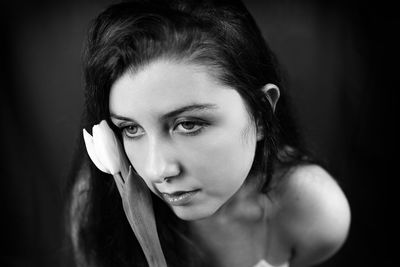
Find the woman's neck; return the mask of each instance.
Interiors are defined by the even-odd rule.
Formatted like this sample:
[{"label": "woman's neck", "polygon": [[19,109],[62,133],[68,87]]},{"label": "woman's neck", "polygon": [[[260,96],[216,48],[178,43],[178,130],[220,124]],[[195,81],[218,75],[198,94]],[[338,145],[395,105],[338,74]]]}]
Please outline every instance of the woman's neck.
[{"label": "woman's neck", "polygon": [[267,206],[265,204],[268,200],[265,194],[260,193],[259,189],[253,186],[247,185],[241,187],[238,192],[213,215],[204,219],[188,222],[193,241],[198,245],[200,250],[207,256],[208,266],[245,266],[251,264],[253,261],[265,258],[267,249],[267,231],[268,231],[266,214]]},{"label": "woman's neck", "polygon": [[[215,227],[228,224],[250,224],[259,223],[266,219],[266,207],[268,204],[268,200],[266,195],[261,193],[259,187],[253,183],[245,182],[239,190],[216,212],[211,216],[203,219],[190,222],[191,228]],[[254,181],[251,177],[248,181]]]}]

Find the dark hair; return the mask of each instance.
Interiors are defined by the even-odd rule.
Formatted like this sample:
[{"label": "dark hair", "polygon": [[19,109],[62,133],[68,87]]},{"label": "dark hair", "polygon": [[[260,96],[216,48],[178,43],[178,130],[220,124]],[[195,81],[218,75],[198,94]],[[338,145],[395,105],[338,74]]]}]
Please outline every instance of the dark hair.
[{"label": "dark hair", "polygon": [[[210,69],[218,81],[237,90],[244,100],[251,116],[264,130],[264,139],[257,143],[255,159],[251,171],[258,174],[263,192],[267,193],[270,188],[272,174],[276,166],[291,166],[303,163],[309,160],[306,156],[289,109],[288,101],[275,56],[265,42],[260,31],[251,15],[240,1],[182,1],[159,1],[132,1],[111,6],[99,15],[94,21],[89,31],[84,58],[85,89],[86,107],[82,123],[82,128],[89,128],[101,120],[109,117],[108,97],[112,84],[126,71],[137,71],[154,61],[163,58],[180,62],[200,64]],[[87,156],[81,139],[78,152],[71,176],[70,186],[72,191],[68,211],[70,215],[68,221],[78,262],[86,266],[147,266],[145,258],[123,212],[120,197],[112,179],[107,175],[96,169]],[[169,208],[156,196],[153,200],[160,240],[169,266],[201,266],[202,255],[192,243],[184,222],[177,218]],[[282,94],[274,113],[261,88],[268,83],[277,84]]]}]

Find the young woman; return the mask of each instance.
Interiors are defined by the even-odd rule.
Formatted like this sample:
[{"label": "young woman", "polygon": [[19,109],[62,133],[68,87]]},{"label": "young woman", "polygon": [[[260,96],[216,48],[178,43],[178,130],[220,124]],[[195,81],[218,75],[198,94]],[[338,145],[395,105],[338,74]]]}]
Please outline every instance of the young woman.
[{"label": "young woman", "polygon": [[[305,151],[291,116],[285,89],[280,77],[276,60],[263,38],[251,15],[240,1],[180,1],[136,1],[118,4],[108,8],[95,19],[88,36],[85,55],[86,105],[82,128],[89,129],[104,118],[120,140],[130,164],[152,192],[154,212],[161,244],[168,266],[253,266],[262,260],[265,266],[310,266],[328,259],[341,247],[347,236],[350,220],[349,206],[343,193],[333,178]],[[147,266],[146,260],[127,220],[115,182],[91,163],[81,142],[71,181],[71,200],[69,204],[69,227],[78,266]]]}]

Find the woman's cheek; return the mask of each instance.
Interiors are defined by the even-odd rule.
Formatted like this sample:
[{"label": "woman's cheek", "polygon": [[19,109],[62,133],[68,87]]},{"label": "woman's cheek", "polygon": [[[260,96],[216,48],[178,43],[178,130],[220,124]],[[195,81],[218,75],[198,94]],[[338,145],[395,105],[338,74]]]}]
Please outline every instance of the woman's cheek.
[{"label": "woman's cheek", "polygon": [[252,163],[254,156],[255,148],[255,144],[249,143],[245,143],[238,138],[233,138],[224,134],[222,135],[215,135],[208,140],[205,139],[200,143],[186,151],[184,158],[186,159],[187,165],[190,165],[189,171],[204,182],[208,182],[208,180],[216,185],[220,182],[226,183],[228,179],[240,179],[247,175],[249,167]]},{"label": "woman's cheek", "polygon": [[[143,178],[143,170],[145,166],[145,152],[140,146],[132,144],[132,142],[128,141],[124,141],[124,148],[129,161],[131,165],[138,174]],[[147,185],[149,186],[149,185],[146,180],[147,179],[143,179],[145,180]]]}]

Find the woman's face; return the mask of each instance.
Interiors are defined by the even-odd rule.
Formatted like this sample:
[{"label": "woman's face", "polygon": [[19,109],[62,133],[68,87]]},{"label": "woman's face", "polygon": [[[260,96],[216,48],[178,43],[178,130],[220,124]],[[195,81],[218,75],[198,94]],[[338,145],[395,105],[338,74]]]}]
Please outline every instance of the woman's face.
[{"label": "woman's face", "polygon": [[122,130],[124,148],[133,167],[144,180],[149,188],[169,205],[178,217],[185,220],[201,219],[212,215],[236,193],[245,181],[253,162],[256,144],[256,127],[248,113],[243,100],[236,90],[218,83],[203,66],[163,60],[154,62],[135,73],[127,72],[118,79],[111,88],[109,104],[112,122]]}]

